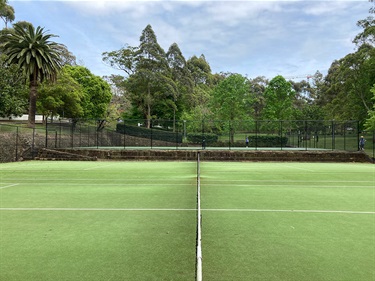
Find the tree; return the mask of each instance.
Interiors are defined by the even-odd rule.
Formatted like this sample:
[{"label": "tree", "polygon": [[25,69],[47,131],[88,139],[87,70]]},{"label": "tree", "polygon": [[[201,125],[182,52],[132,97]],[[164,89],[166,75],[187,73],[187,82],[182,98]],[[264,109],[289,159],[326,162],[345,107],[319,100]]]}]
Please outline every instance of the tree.
[{"label": "tree", "polygon": [[59,45],[57,48],[60,54],[61,61],[61,65],[63,66],[68,65],[73,66],[77,65],[76,61],[76,57],[71,53],[65,45],[59,44]]},{"label": "tree", "polygon": [[129,98],[129,94],[126,87],[126,81],[124,77],[120,75],[112,75],[105,78],[111,87],[112,97],[110,107],[116,111],[111,115],[117,120],[122,118],[127,119],[130,112],[132,108],[130,99]]},{"label": "tree", "polygon": [[[186,64],[188,71],[193,83],[193,87],[191,91],[186,95],[185,100],[186,109],[183,119],[195,121],[205,119],[212,113],[209,107],[209,102],[211,99],[214,83],[212,83],[213,77],[209,63],[205,59],[204,55],[199,56],[201,57],[194,56],[187,60]],[[225,77],[221,75],[216,75],[221,77],[220,78],[216,77],[218,82],[224,79]]]},{"label": "tree", "polygon": [[[370,15],[365,19],[357,21],[357,26],[362,28],[363,30],[355,37],[353,41],[357,46],[361,46],[363,44],[368,44],[374,46],[375,42],[375,19],[373,15],[374,13],[375,15],[375,6],[374,6],[369,9],[369,11]],[[370,2],[375,2],[372,0],[370,0]]]},{"label": "tree", "polygon": [[81,85],[83,91],[83,95],[81,99],[81,105],[83,109],[83,113],[82,117],[86,119],[97,120],[104,120],[107,115],[107,109],[112,97],[111,89],[108,83],[102,78],[91,73],[90,70],[85,67],[81,66],[65,66],[64,69],[77,83]]},{"label": "tree", "polygon": [[318,104],[324,107],[326,114],[330,119],[347,120],[359,120],[362,126],[368,112],[373,108],[372,94],[370,90],[375,82],[375,48],[367,44],[362,44],[357,51],[347,55],[343,58],[332,63],[324,82],[322,89],[323,94],[319,97]]},{"label": "tree", "polygon": [[250,92],[252,96],[253,101],[254,119],[261,119],[262,112],[265,105],[265,101],[264,94],[266,88],[269,82],[264,76],[259,76],[255,78],[250,80]]},{"label": "tree", "polygon": [[295,92],[292,88],[291,83],[286,81],[285,78],[279,75],[273,78],[266,87],[264,95],[265,99],[265,106],[263,110],[263,118],[266,120],[290,120],[292,116],[293,112],[293,101],[295,97]]},{"label": "tree", "polygon": [[22,69],[29,80],[29,117],[28,122],[30,127],[35,127],[35,120],[37,96],[37,88],[39,83],[46,79],[52,81],[56,79],[57,73],[61,66],[61,62],[58,49],[60,45],[50,40],[50,38],[57,36],[51,34],[47,34],[43,28],[39,26],[35,29],[32,25],[28,26],[27,31],[15,23],[14,28],[2,33],[1,36],[1,43],[0,47],[4,54],[8,55],[7,62],[11,64],[17,64]]},{"label": "tree", "polygon": [[64,68],[60,71],[55,83],[51,83],[50,81],[46,81],[40,86],[37,105],[39,110],[44,116],[46,122],[48,117],[51,117],[51,122],[54,116],[59,116],[65,118],[77,119],[83,116],[83,111],[82,102],[84,95],[83,88]]},{"label": "tree", "polygon": [[372,110],[370,110],[368,114],[368,118],[366,120],[365,124],[365,128],[368,130],[375,130],[375,85],[374,85],[371,90],[373,96],[372,100],[374,101],[374,105]]},{"label": "tree", "polygon": [[135,106],[137,107],[147,121],[145,127],[150,128],[151,124],[151,120],[156,113],[156,109],[169,96],[173,97],[176,90],[175,84],[171,78],[171,74],[166,57],[166,55],[164,51],[158,43],[156,36],[151,26],[152,25],[147,25],[140,37],[140,45],[135,53],[136,57],[135,59],[136,63],[135,72],[128,78],[128,88]]},{"label": "tree", "polygon": [[112,67],[116,69],[124,71],[127,75],[128,76],[134,73],[136,68],[138,47],[127,46],[125,47],[120,49],[120,50],[102,53],[103,59],[103,61]]},{"label": "tree", "polygon": [[18,116],[22,115],[27,107],[27,88],[25,84],[25,78],[23,74],[20,70],[16,65],[9,65],[5,62],[6,58],[5,55],[0,55],[0,117],[9,117],[13,115]]},{"label": "tree", "polygon": [[182,110],[186,102],[186,97],[193,92],[193,81],[190,73],[187,67],[187,63],[180,49],[176,43],[173,43],[170,47],[166,55],[169,66],[171,70],[172,80],[174,81],[176,90],[173,93],[173,99],[170,103],[173,110],[173,131],[175,131],[176,112],[180,111],[180,118],[182,113]]},{"label": "tree", "polygon": [[13,7],[7,4],[8,1],[6,0],[0,0],[0,18],[4,21],[5,27],[6,28],[8,27],[8,23],[13,22],[15,18],[15,12]]},{"label": "tree", "polygon": [[230,74],[214,88],[213,95],[212,105],[215,109],[215,113],[218,120],[228,120],[231,122],[229,130],[230,134],[230,139],[232,143],[234,140],[234,135],[236,128],[235,121],[242,121],[246,120],[248,121],[252,119],[250,119],[252,108],[251,109],[252,98],[250,94],[250,87],[249,80],[245,77],[239,74]]}]

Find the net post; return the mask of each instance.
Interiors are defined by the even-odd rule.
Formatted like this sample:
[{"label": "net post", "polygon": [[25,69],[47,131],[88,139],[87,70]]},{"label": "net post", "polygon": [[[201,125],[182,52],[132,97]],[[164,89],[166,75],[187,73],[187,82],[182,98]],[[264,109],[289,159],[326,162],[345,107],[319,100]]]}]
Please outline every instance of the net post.
[{"label": "net post", "polygon": [[201,236],[201,223],[200,192],[200,153],[198,150],[197,155],[197,246],[196,253],[197,257],[196,264],[196,280],[198,281],[202,281],[202,257]]}]

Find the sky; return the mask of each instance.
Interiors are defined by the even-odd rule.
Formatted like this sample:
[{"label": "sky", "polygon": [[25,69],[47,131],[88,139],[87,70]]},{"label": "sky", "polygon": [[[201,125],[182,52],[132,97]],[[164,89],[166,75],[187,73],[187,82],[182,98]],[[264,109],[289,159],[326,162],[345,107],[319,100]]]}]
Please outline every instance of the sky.
[{"label": "sky", "polygon": [[239,73],[250,78],[261,76],[271,79],[279,74],[287,78],[301,80],[319,71],[325,75],[333,61],[342,58],[356,50],[356,46],[352,42],[354,38],[361,30],[357,25],[357,21],[368,17],[372,3],[367,0],[346,0],[304,1],[300,0],[278,1],[273,0],[265,1],[200,1],[196,0],[184,1],[138,1],[133,0],[123,1],[87,1],[7,0],[15,10],[15,21],[28,21],[34,25],[43,27],[50,33],[57,35],[53,40],[66,46],[76,56],[78,64],[85,66],[95,75],[104,76],[115,74],[125,75],[125,72],[111,68],[102,61],[102,53],[117,50],[127,45],[138,46],[141,33],[149,23],[152,27],[160,45],[166,52],[172,43],[177,43],[186,59],[203,54],[211,67],[212,73],[228,72]]}]

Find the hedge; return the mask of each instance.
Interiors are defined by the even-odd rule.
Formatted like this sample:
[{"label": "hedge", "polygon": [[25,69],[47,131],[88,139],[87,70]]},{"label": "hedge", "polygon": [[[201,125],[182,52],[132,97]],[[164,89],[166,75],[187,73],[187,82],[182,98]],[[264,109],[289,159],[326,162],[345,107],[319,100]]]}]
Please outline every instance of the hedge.
[{"label": "hedge", "polygon": [[[249,146],[252,147],[286,147],[288,141],[288,137],[272,136],[249,136]],[[219,141],[214,143],[213,142],[212,146],[221,147],[228,147],[229,145],[229,141]],[[230,144],[231,147],[245,147],[246,145],[245,140],[243,141],[234,141],[236,142]]]},{"label": "hedge", "polygon": [[218,135],[211,133],[204,133],[206,134],[198,133],[188,133],[187,135],[187,139],[188,143],[201,144],[204,138],[206,144],[210,144],[215,143],[218,141]]},{"label": "hedge", "polygon": [[177,143],[182,143],[182,134],[180,133],[174,133],[174,132],[157,129],[148,129],[143,127],[124,125],[126,124],[117,124],[116,128],[116,132],[137,137],[163,141]]}]

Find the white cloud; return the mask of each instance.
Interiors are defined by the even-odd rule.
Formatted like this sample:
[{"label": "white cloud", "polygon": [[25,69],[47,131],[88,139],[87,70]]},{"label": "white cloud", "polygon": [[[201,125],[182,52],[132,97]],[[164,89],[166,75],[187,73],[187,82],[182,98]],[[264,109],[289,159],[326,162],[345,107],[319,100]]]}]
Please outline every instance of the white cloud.
[{"label": "white cloud", "polygon": [[292,75],[300,73],[313,73],[317,70],[326,71],[334,59],[338,59],[353,51],[354,45],[350,42],[359,31],[356,25],[357,20],[365,18],[371,5],[366,0],[352,1],[339,0],[335,1],[73,1],[23,2],[10,0],[16,11],[16,20],[26,20],[38,25],[44,26],[53,33],[60,35],[60,40],[97,75],[109,75],[112,71],[101,62],[101,52],[119,49],[127,44],[137,47],[142,30],[149,24],[153,27],[159,43],[166,51],[172,43],[176,42],[186,58],[204,53],[214,72],[227,71],[247,74],[251,77],[263,75],[268,77],[279,74]]}]

